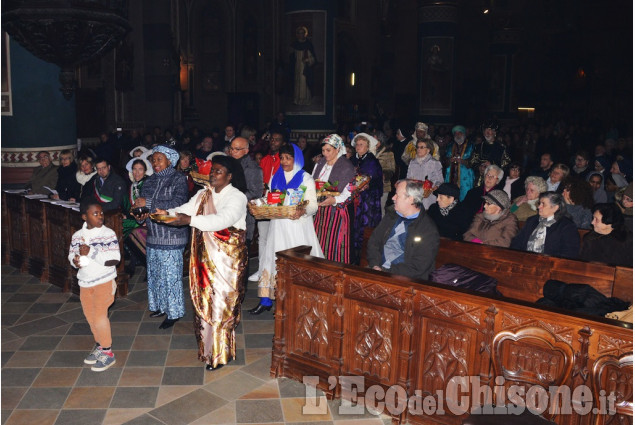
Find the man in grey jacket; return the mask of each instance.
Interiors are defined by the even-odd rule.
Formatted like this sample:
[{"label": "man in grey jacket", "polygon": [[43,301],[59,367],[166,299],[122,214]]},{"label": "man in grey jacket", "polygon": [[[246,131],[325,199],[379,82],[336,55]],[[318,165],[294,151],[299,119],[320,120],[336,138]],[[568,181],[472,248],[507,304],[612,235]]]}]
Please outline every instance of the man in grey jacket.
[{"label": "man in grey jacket", "polygon": [[433,270],[437,253],[439,248],[439,233],[433,220],[427,216],[422,206],[423,194],[423,188],[420,183],[410,180],[399,180],[396,185],[396,193],[393,198],[394,205],[386,209],[386,213],[368,241],[367,254],[368,263],[371,268],[418,279],[427,279],[429,274]]},{"label": "man in grey jacket", "polygon": [[[248,140],[242,137],[236,137],[231,141],[230,150],[230,156],[239,161],[243,169],[247,186],[247,193],[245,193],[248,201],[262,197],[264,189],[262,168],[248,155],[250,146]],[[247,246],[249,247],[253,236],[255,225],[255,218],[247,210],[246,222],[247,230]]]}]

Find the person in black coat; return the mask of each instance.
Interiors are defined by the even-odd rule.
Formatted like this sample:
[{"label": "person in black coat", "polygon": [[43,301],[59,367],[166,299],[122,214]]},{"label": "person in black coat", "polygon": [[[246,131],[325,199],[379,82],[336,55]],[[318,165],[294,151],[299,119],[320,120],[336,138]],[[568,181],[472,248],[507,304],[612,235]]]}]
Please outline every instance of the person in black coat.
[{"label": "person in black coat", "polygon": [[57,195],[53,195],[52,198],[67,201],[74,201],[79,200],[81,187],[76,178],[77,169],[77,165],[74,161],[72,152],[69,150],[62,150],[60,153],[60,167],[57,168],[58,176],[57,182],[55,189],[58,193]]},{"label": "person in black coat", "polygon": [[568,258],[577,258],[580,245],[580,238],[575,224],[566,215],[566,208],[564,200],[561,194],[552,191],[548,191],[541,194],[539,198],[538,215],[528,218],[522,229],[512,240],[510,248],[518,250],[527,251]]},{"label": "person in black coat", "polygon": [[467,230],[470,224],[470,220],[463,206],[459,201],[460,195],[460,189],[455,184],[447,183],[442,183],[434,193],[438,200],[428,208],[427,215],[435,222],[440,236],[456,240],[463,240],[463,235]]},{"label": "person in black coat", "polygon": [[469,190],[462,202],[464,208],[468,217],[468,221],[470,224],[475,215],[483,211],[484,199],[482,197],[492,190],[497,189],[503,189],[503,183],[504,171],[494,163],[485,169],[484,176],[484,181],[483,185],[475,187]]},{"label": "person in black coat", "polygon": [[616,204],[604,203],[594,205],[592,225],[594,230],[584,236],[580,253],[580,259],[589,261],[593,261],[628,267],[632,267],[633,263],[632,236],[624,227],[624,218],[622,213]]},{"label": "person in black coat", "polygon": [[367,255],[368,265],[375,270],[384,271],[416,279],[427,279],[434,266],[439,247],[439,234],[434,223],[427,215],[422,206],[423,196],[423,188],[421,184],[411,180],[402,180],[397,183],[393,206],[388,207],[385,214],[380,223],[373,232],[368,242]]},{"label": "person in black coat", "polygon": [[506,192],[511,200],[513,200],[525,194],[525,187],[524,183],[525,179],[522,175],[522,169],[519,163],[512,163],[509,167],[507,172],[507,176],[504,180],[502,185],[503,187],[502,189]]}]

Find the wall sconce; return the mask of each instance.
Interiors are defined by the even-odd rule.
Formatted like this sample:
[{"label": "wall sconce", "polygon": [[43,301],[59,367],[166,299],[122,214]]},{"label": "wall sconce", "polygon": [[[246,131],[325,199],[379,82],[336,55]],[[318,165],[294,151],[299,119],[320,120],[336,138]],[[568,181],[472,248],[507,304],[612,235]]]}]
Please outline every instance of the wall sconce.
[{"label": "wall sconce", "polygon": [[355,73],[353,73],[355,72],[351,73],[350,81],[350,85],[353,86],[355,86]]},{"label": "wall sconce", "polygon": [[181,91],[187,91],[189,87],[188,84],[188,76],[189,78],[188,65],[182,61],[181,61],[179,77]]}]

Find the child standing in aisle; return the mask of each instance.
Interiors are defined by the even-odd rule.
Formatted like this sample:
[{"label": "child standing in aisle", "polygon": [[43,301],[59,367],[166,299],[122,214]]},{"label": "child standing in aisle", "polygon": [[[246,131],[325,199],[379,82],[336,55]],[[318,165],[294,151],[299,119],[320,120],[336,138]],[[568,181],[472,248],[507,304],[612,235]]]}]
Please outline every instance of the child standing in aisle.
[{"label": "child standing in aisle", "polygon": [[68,259],[72,265],[79,269],[77,275],[80,288],[80,300],[83,312],[88,322],[95,341],[95,346],[93,350],[84,360],[85,364],[92,365],[91,370],[98,372],[104,371],[115,364],[116,360],[111,348],[112,342],[110,323],[108,317],[108,309],[113,302],[116,289],[116,266],[120,261],[120,254],[119,245],[115,232],[104,225],[104,215],[102,207],[99,203],[92,199],[80,204],[80,212],[84,223],[83,227],[72,236]]}]

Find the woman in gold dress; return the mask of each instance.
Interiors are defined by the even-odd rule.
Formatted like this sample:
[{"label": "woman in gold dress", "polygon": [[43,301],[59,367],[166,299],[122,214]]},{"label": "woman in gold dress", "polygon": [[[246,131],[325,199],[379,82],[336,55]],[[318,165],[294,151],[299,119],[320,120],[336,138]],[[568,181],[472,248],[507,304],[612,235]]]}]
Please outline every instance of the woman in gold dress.
[{"label": "woman in gold dress", "polygon": [[219,156],[214,158],[208,176],[192,173],[193,179],[206,186],[195,194],[189,202],[179,207],[157,213],[175,215],[175,219],[168,218],[169,224],[177,226],[188,225],[192,226],[192,243],[190,261],[190,289],[195,315],[195,332],[199,347],[199,359],[206,363],[206,370],[216,370],[236,358],[235,329],[241,320],[241,305],[244,295],[244,285],[247,261],[247,251],[245,240],[246,197],[241,190],[246,187],[244,175],[240,164],[231,157]]}]

